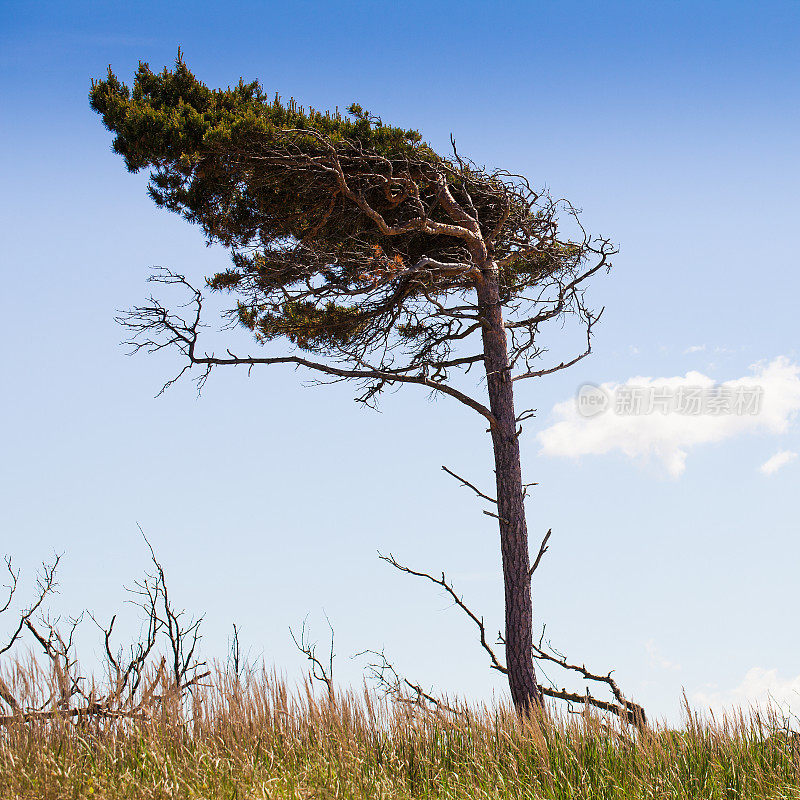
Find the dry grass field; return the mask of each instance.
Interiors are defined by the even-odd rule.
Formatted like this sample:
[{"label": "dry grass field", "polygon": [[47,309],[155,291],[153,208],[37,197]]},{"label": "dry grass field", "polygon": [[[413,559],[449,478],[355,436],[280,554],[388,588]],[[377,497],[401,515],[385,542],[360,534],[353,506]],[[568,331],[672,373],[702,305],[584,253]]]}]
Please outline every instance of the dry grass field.
[{"label": "dry grass field", "polygon": [[[239,798],[548,798],[564,800],[601,800],[605,798],[720,798],[800,798],[800,738],[776,714],[743,714],[731,720],[703,720],[687,710],[683,726],[678,732],[659,725],[640,731],[594,715],[568,714],[520,721],[509,708],[453,704],[450,712],[390,700],[369,690],[329,694],[308,683],[292,691],[272,673],[253,671],[238,679],[219,665],[180,702],[170,697],[168,680],[157,681],[149,699],[140,697],[137,715],[66,716],[62,713],[24,720],[24,708],[47,708],[48,698],[58,697],[57,677],[31,658],[6,661],[1,672],[6,685],[21,699],[15,720],[6,716],[0,731],[0,797],[39,800],[67,798]],[[103,687],[83,687],[89,698]]]}]

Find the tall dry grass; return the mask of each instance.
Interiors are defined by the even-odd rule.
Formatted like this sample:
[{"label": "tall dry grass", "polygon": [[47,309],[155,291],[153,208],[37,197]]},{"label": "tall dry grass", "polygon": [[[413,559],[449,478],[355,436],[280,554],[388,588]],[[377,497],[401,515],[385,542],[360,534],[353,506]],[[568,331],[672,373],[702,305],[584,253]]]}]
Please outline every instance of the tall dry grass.
[{"label": "tall dry grass", "polygon": [[[660,726],[641,733],[595,716],[568,715],[520,721],[509,708],[457,705],[457,714],[425,710],[390,701],[368,690],[339,692],[332,701],[307,684],[292,692],[276,675],[262,670],[238,679],[220,667],[184,703],[168,697],[152,705],[149,719],[78,719],[8,723],[0,727],[0,798],[9,798],[279,798],[555,798],[566,800],[623,798],[800,798],[800,745],[784,720],[773,714],[743,714],[720,721],[705,721],[687,711],[686,725],[679,732]],[[47,703],[54,681],[33,659],[6,662],[1,676],[29,708]]]}]

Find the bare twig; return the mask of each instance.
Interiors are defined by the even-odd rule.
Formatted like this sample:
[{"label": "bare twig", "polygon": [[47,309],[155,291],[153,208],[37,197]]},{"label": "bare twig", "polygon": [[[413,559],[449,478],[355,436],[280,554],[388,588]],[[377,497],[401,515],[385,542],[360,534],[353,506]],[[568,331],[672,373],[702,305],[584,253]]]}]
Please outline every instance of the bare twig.
[{"label": "bare twig", "polygon": [[444,572],[439,579],[427,573],[416,571],[398,562],[392,554],[385,556],[379,553],[379,558],[401,571],[415,576],[424,578],[441,587],[448,593],[455,603],[472,621],[479,630],[479,639],[481,646],[490,658],[491,667],[505,674],[508,670],[500,662],[486,638],[486,631],[483,619],[472,612],[447,581]]},{"label": "bare twig", "polygon": [[[33,616],[49,593],[55,590],[55,572],[60,556],[44,568],[38,579],[39,591],[36,602],[21,614],[17,629],[2,652],[6,652],[25,631],[37,642],[50,666],[54,688],[52,696],[39,707],[24,708],[6,683],[0,680],[0,697],[11,709],[11,715],[0,715],[0,725],[38,720],[90,718],[114,718],[149,719],[166,700],[181,702],[186,694],[210,673],[201,669],[206,665],[196,655],[200,639],[199,626],[202,618],[184,623],[184,612],[176,610],[171,601],[163,568],[145,536],[156,571],[137,583],[133,593],[137,598],[136,603],[144,612],[146,623],[143,638],[131,646],[128,657],[124,658],[121,649],[115,652],[112,643],[116,614],[105,627],[89,614],[102,633],[108,685],[100,694],[93,681],[87,686],[88,680],[78,672],[79,660],[75,651],[75,634],[83,616],[68,620],[64,628],[58,618],[52,620],[46,615]],[[160,634],[166,642],[170,668],[164,655],[154,661],[156,643]],[[16,572],[12,572],[12,589],[16,588]]]},{"label": "bare twig", "polygon": [[535,658],[556,664],[564,669],[577,672],[586,680],[604,683],[608,686],[617,701],[618,705],[605,710],[612,710],[622,718],[640,727],[647,725],[645,711],[642,706],[624,697],[618,686],[612,677],[613,670],[604,675],[590,672],[583,663],[581,665],[569,663],[564,655],[554,649],[548,640],[547,645],[552,652],[548,653],[542,646],[545,632],[544,626],[538,644],[533,645]]},{"label": "bare twig", "polygon": [[547,544],[553,530],[549,529],[546,534],[540,546],[540,548],[536,558],[529,570],[529,575],[533,575],[539,564],[542,558],[549,548]]},{"label": "bare twig", "polygon": [[291,628],[289,630],[292,640],[299,651],[305,655],[311,666],[309,673],[311,678],[325,684],[330,702],[335,702],[335,689],[333,681],[333,662],[335,657],[334,646],[334,629],[326,613],[326,619],[331,633],[328,662],[326,666],[316,655],[317,642],[309,642],[307,630],[307,616],[302,623],[299,642]]},{"label": "bare twig", "polygon": [[497,500],[481,491],[471,483],[455,473],[442,464],[442,470],[456,479],[464,486],[473,490],[477,496],[494,504],[497,504]]},{"label": "bare twig", "polygon": [[[57,554],[50,563],[44,563],[37,577],[37,596],[33,603],[21,613],[18,623],[6,644],[0,647],[0,655],[6,653],[13,647],[23,630],[41,607],[47,597],[57,589],[56,572],[62,556]],[[1,613],[9,608],[17,586],[18,572],[14,574],[10,559],[6,559],[6,566],[12,577],[12,583],[9,589],[9,594]]]},{"label": "bare twig", "polygon": [[131,593],[140,598],[136,603],[154,622],[167,638],[173,686],[175,693],[180,696],[210,673],[200,671],[207,663],[197,659],[196,654],[201,637],[200,628],[203,616],[184,622],[185,611],[176,609],[171,600],[163,567],[156,557],[154,549],[140,527],[140,532],[150,551],[154,572],[146,574],[142,580],[135,583]]},{"label": "bare twig", "polygon": [[368,663],[366,667],[369,676],[383,693],[393,698],[397,702],[421,708],[431,707],[454,714],[460,713],[443,700],[424,690],[420,684],[415,683],[400,675],[385,655],[384,651],[367,650],[357,653],[354,657],[368,655],[375,656],[380,661]]},{"label": "bare twig", "polygon": [[[647,725],[645,711],[641,706],[625,698],[609,673],[605,675],[597,675],[588,671],[584,666],[571,665],[562,654],[552,655],[542,649],[543,629],[539,644],[533,646],[535,658],[552,662],[565,669],[577,671],[587,680],[598,681],[608,685],[617,703],[608,702],[594,697],[587,691],[585,695],[571,693],[562,688],[538,686],[544,696],[571,702],[579,702],[614,714],[622,719],[639,727]],[[480,644],[490,658],[490,667],[507,675],[507,667],[502,664],[487,640],[484,620],[470,609],[447,580],[444,574],[439,579],[427,573],[414,570],[398,562],[393,555],[384,556],[379,553],[380,558],[402,572],[426,579],[444,589],[458,606],[478,628]],[[373,677],[396,693],[398,686],[413,689],[419,698],[438,703],[436,699],[422,691],[418,685],[400,679],[393,667],[386,660],[382,653],[366,650],[382,658],[380,666],[370,665],[373,669]],[[551,533],[549,529],[543,540],[530,574],[535,570],[548,548],[547,543]],[[505,645],[505,641],[501,633],[498,637],[498,643]],[[386,674],[392,679],[387,683]]]}]

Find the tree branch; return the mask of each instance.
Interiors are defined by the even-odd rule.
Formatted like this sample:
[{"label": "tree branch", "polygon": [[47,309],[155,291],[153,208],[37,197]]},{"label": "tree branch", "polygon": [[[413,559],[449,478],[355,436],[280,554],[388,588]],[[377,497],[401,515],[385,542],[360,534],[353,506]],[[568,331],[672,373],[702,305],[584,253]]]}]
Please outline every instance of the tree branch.
[{"label": "tree branch", "polygon": [[[36,603],[21,615],[21,625],[41,647],[49,665],[54,693],[41,705],[26,706],[0,678],[0,698],[10,707],[12,714],[0,715],[0,726],[16,723],[78,718],[151,719],[167,700],[181,702],[187,693],[210,673],[196,656],[201,618],[187,625],[182,621],[183,613],[174,608],[167,588],[164,571],[144,533],[157,572],[137,583],[133,593],[141,599],[136,603],[146,614],[146,633],[144,639],[131,646],[128,660],[113,652],[111,642],[116,614],[105,629],[89,614],[102,633],[108,684],[101,692],[78,671],[79,660],[75,650],[75,634],[83,616],[70,620],[67,632],[62,632],[58,619],[52,621],[44,616],[35,623],[31,616],[55,586],[55,573],[60,557],[45,567],[39,578],[39,596]],[[156,665],[152,662],[157,636],[164,633],[172,668],[168,671],[166,658],[162,656]],[[20,636],[19,630],[8,646]]]},{"label": "tree branch", "polygon": [[487,640],[483,619],[474,614],[466,605],[447,581],[444,572],[439,580],[428,573],[416,571],[396,561],[393,555],[385,556],[379,553],[379,558],[401,571],[415,576],[424,578],[441,587],[450,595],[454,602],[473,622],[479,630],[479,639],[481,646],[489,656],[492,668],[502,673],[507,673],[506,667],[501,664]]},{"label": "tree branch", "polygon": [[329,702],[334,703],[335,699],[335,689],[333,681],[333,662],[335,657],[334,648],[334,630],[326,613],[325,617],[331,632],[328,663],[327,667],[316,655],[316,643],[311,643],[308,639],[306,630],[307,618],[303,621],[299,643],[291,627],[289,629],[290,635],[297,649],[305,655],[311,666],[309,673],[312,679],[319,681],[326,685]]},{"label": "tree branch", "polygon": [[[542,638],[538,645],[533,646],[535,658],[552,662],[568,670],[578,671],[586,680],[598,681],[608,685],[617,701],[616,704],[595,698],[587,691],[585,695],[581,695],[543,686],[539,687],[545,696],[572,702],[580,702],[614,714],[626,721],[641,727],[646,726],[646,715],[642,707],[624,697],[611,675],[597,675],[588,671],[585,667],[569,664],[563,655],[555,656],[548,653],[541,648]],[[400,571],[425,579],[443,588],[458,606],[478,628],[481,646],[490,658],[490,667],[507,675],[507,667],[500,662],[487,640],[483,618],[478,616],[466,605],[446,579],[444,573],[440,579],[427,573],[414,570],[396,561],[393,555],[384,556],[379,553],[379,557]],[[547,543],[552,531],[548,531],[543,541],[531,574],[537,566],[547,548]],[[418,695],[428,700],[436,700],[425,693]],[[406,681],[407,686],[416,691],[419,687]],[[392,666],[391,672],[396,679],[397,675]],[[504,638],[500,635],[499,642],[505,644]]]},{"label": "tree branch", "polygon": [[[56,572],[61,559],[61,555],[56,554],[52,562],[43,564],[41,571],[37,578],[38,595],[34,603],[22,612],[17,626],[7,643],[0,648],[0,655],[6,653],[13,647],[23,630],[28,626],[29,622],[44,602],[48,595],[56,591]],[[10,559],[6,559],[7,567],[12,576],[12,584],[9,588],[9,597],[2,610],[3,612],[9,607],[16,588],[18,575],[13,573]]]},{"label": "tree branch", "polygon": [[534,644],[533,647],[535,658],[556,664],[564,669],[578,672],[584,679],[607,684],[619,705],[615,709],[615,713],[638,726],[643,726],[647,724],[644,708],[636,703],[625,698],[612,677],[612,671],[604,675],[592,673],[583,664],[579,665],[569,663],[564,655],[554,650],[548,641],[548,646],[554,651],[555,655],[547,652],[541,647],[545,632],[544,627],[538,645]]},{"label": "tree branch", "polygon": [[482,492],[476,487],[468,481],[458,475],[442,464],[442,470],[460,482],[464,486],[473,490],[477,496],[494,504],[497,504],[497,500],[494,498]]},{"label": "tree branch", "polygon": [[[170,313],[152,297],[153,306],[135,308],[119,316],[116,320],[133,332],[133,337],[126,342],[135,352],[141,349],[154,352],[170,346],[177,348],[188,360],[188,364],[162,388],[162,392],[178,379],[192,365],[206,366],[206,372],[201,378],[201,384],[206,380],[211,369],[216,366],[244,366],[288,364],[299,366],[336,378],[376,381],[380,384],[406,383],[420,385],[454,398],[485,417],[492,428],[497,427],[495,417],[487,407],[463,392],[424,374],[411,375],[387,368],[374,367],[359,359],[362,369],[348,369],[298,356],[258,357],[239,357],[228,351],[228,357],[218,357],[212,354],[198,355],[196,351],[203,299],[201,293],[187,282],[184,276],[164,270],[150,279],[170,285],[181,285],[192,291],[195,311],[191,320],[187,321]],[[468,364],[479,358],[468,357]]]},{"label": "tree branch", "polygon": [[[380,662],[367,664],[369,675],[386,695],[391,697],[397,702],[415,706],[419,708],[427,708],[426,703],[438,710],[458,715],[458,711],[444,701],[425,691],[420,685],[400,676],[393,665],[386,658],[384,651],[364,650],[353,656],[373,655],[379,658]],[[413,692],[413,697],[407,697],[406,690]]]},{"label": "tree branch", "polygon": [[543,556],[549,548],[548,549],[547,543],[551,535],[552,531],[550,528],[543,539],[537,556],[533,564],[529,570],[529,576],[532,576],[539,564]]}]

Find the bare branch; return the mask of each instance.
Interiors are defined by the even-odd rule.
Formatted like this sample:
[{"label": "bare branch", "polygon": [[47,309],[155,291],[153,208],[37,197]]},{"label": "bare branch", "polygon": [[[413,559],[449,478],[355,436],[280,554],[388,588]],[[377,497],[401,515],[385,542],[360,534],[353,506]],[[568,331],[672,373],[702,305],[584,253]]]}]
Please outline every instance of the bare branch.
[{"label": "bare branch", "polygon": [[494,518],[498,520],[507,526],[509,524],[507,520],[492,512],[487,510],[483,510],[483,514]]},{"label": "bare branch", "polygon": [[533,645],[534,654],[535,658],[556,664],[564,669],[577,672],[586,680],[604,683],[608,686],[619,705],[605,710],[613,710],[621,717],[639,726],[646,726],[646,715],[642,706],[625,698],[612,677],[613,670],[604,675],[590,672],[584,665],[573,664],[569,663],[564,655],[555,650],[549,642],[547,644],[553,652],[549,654],[542,646],[545,631],[543,627],[539,643]]},{"label": "bare branch", "polygon": [[6,601],[0,609],[0,614],[6,611],[10,606],[17,587],[19,575],[19,570],[14,571],[11,557],[6,556],[5,559],[6,568],[11,580],[10,584],[4,588],[6,588],[8,592]]},{"label": "bare branch", "polygon": [[482,492],[476,487],[468,481],[458,475],[442,464],[442,470],[449,474],[457,480],[464,486],[473,490],[479,497],[497,505],[497,500]]},{"label": "bare branch", "polygon": [[[210,673],[201,669],[206,665],[196,655],[200,639],[199,626],[202,618],[187,623],[183,621],[184,612],[176,610],[170,598],[163,568],[147,538],[142,534],[150,550],[155,572],[136,583],[133,593],[137,598],[136,604],[145,612],[146,627],[143,638],[130,647],[130,655],[125,659],[121,649],[115,652],[111,642],[117,615],[104,627],[89,613],[102,634],[108,685],[101,692],[78,671],[79,660],[75,648],[75,635],[83,616],[67,620],[63,627],[60,621],[41,614],[35,621],[33,616],[48,595],[55,590],[55,575],[60,556],[44,567],[38,578],[39,591],[36,602],[22,613],[18,628],[3,652],[17,641],[21,633],[28,632],[40,647],[49,665],[53,684],[53,693],[45,702],[35,707],[24,707],[6,683],[0,678],[0,698],[10,707],[11,715],[0,715],[0,726],[14,723],[79,718],[150,719],[165,701],[181,703],[188,692]],[[156,664],[152,660],[157,640],[162,633],[166,641],[172,669],[167,669],[167,659],[163,655]]]},{"label": "bare branch", "polygon": [[[218,357],[213,354],[196,354],[203,299],[201,293],[189,284],[183,276],[163,270],[150,279],[170,285],[181,285],[191,290],[194,313],[191,319],[186,320],[171,313],[155,299],[151,297],[151,306],[139,307],[118,316],[117,321],[131,331],[134,336],[125,343],[131,346],[133,352],[144,349],[152,353],[167,347],[174,347],[185,356],[188,362],[177,376],[166,383],[162,392],[176,381],[190,366],[199,365],[207,368],[200,380],[202,385],[214,366],[245,366],[286,364],[300,366],[336,378],[378,382],[379,387],[396,383],[418,384],[451,397],[476,411],[487,419],[493,428],[497,422],[488,408],[465,393],[427,375],[423,364],[416,368],[421,371],[416,375],[406,374],[408,367],[401,370],[394,370],[388,367],[374,366],[358,358],[361,368],[346,368],[297,356],[259,357],[239,357],[228,351],[228,357]],[[450,362],[446,365],[475,363],[480,357],[476,356]]]},{"label": "bare branch", "polygon": [[136,583],[131,593],[142,599],[136,603],[152,621],[152,627],[163,632],[168,642],[173,689],[179,697],[210,673],[201,671],[207,662],[198,660],[196,654],[201,637],[200,628],[203,616],[184,622],[185,611],[176,609],[171,600],[163,567],[156,557],[153,547],[139,525],[140,532],[150,551],[152,561],[155,571]]},{"label": "bare branch", "polygon": [[[61,555],[56,554],[52,562],[43,564],[37,579],[37,596],[32,605],[22,612],[17,626],[4,646],[0,647],[0,655],[9,651],[15,644],[23,630],[29,623],[49,595],[55,591],[57,586],[56,579],[56,572],[61,559]],[[3,612],[9,607],[16,589],[18,574],[13,573],[10,559],[6,559],[6,565],[12,576],[12,584],[9,588],[9,596]]]},{"label": "bare branch", "polygon": [[549,548],[548,549],[547,543],[551,535],[552,531],[550,528],[543,539],[537,556],[533,564],[529,570],[529,574],[531,577],[539,565],[539,564],[543,556]]},{"label": "bare branch", "polygon": [[371,662],[366,665],[369,676],[386,695],[392,697],[396,702],[414,706],[418,708],[434,707],[435,709],[458,715],[458,711],[444,701],[425,691],[420,684],[414,683],[406,678],[399,675],[396,669],[386,657],[384,651],[365,650],[358,653],[353,657],[368,655],[377,657],[379,662]]},{"label": "bare branch", "polygon": [[335,700],[335,689],[333,681],[333,662],[335,657],[334,648],[334,630],[326,613],[325,617],[331,633],[328,662],[327,666],[317,657],[316,652],[317,643],[309,641],[307,633],[307,618],[303,621],[299,642],[293,631],[289,628],[290,635],[297,649],[306,656],[307,660],[311,663],[310,675],[312,679],[322,682],[327,687],[328,699],[332,704]]},{"label": "bare branch", "polygon": [[540,690],[544,696],[569,702],[580,703],[614,714],[630,724],[644,724],[644,711],[638,705],[639,715],[629,708],[622,708],[614,703],[596,698],[587,692],[583,695],[567,691],[564,687],[560,690],[545,686],[539,686]]},{"label": "bare branch", "polygon": [[542,377],[571,367],[591,354],[592,350],[592,346],[591,339],[593,326],[601,318],[604,308],[596,316],[592,315],[587,312],[586,334],[587,342],[586,349],[578,355],[567,361],[563,361],[557,365],[551,368],[536,370],[528,370],[527,372],[513,376],[510,380],[514,381],[521,380],[533,377]]},{"label": "bare branch", "polygon": [[415,576],[424,578],[441,587],[450,595],[456,605],[469,617],[479,630],[479,639],[481,646],[489,656],[492,668],[502,673],[507,673],[506,667],[501,664],[487,640],[483,617],[480,618],[470,610],[447,581],[444,572],[440,579],[424,572],[419,572],[397,562],[393,555],[385,556],[379,553],[379,558],[401,571]]},{"label": "bare branch", "polygon": [[[551,655],[542,649],[542,638],[538,644],[533,646],[535,658],[552,662],[565,669],[578,671],[585,679],[602,682],[608,685],[617,701],[616,704],[595,698],[588,692],[584,695],[569,693],[567,690],[538,686],[545,696],[572,702],[580,702],[615,714],[621,718],[638,726],[646,726],[646,715],[642,707],[624,697],[610,675],[597,675],[588,671],[584,666],[579,667],[568,663],[562,655]],[[379,557],[400,571],[425,579],[443,588],[450,596],[458,607],[469,617],[479,630],[481,645],[490,658],[490,667],[507,675],[507,667],[499,661],[494,651],[488,643],[483,619],[470,610],[446,579],[444,573],[440,579],[427,573],[414,570],[398,562],[393,555],[384,556],[379,553]],[[366,651],[382,657],[384,668],[392,680],[387,682],[381,668],[373,675],[386,686],[393,687],[391,691],[397,691],[397,687],[402,685],[395,670],[385,659],[382,652]],[[547,549],[547,543],[551,533],[550,529],[543,541],[531,572],[535,570]],[[436,700],[422,691],[419,686],[406,681],[405,685],[415,691],[419,690],[417,696],[430,701]],[[498,638],[499,643],[506,644],[501,634]]]},{"label": "bare branch", "polygon": [[69,620],[69,631],[66,635],[62,634],[58,626],[59,620],[52,621],[45,617],[40,621],[46,633],[42,633],[30,619],[26,620],[26,627],[40,644],[51,665],[58,691],[57,709],[68,709],[73,697],[77,695],[87,699],[80,685],[84,678],[73,673],[79,661],[74,653],[74,635],[83,618],[83,613],[79,617]]}]

